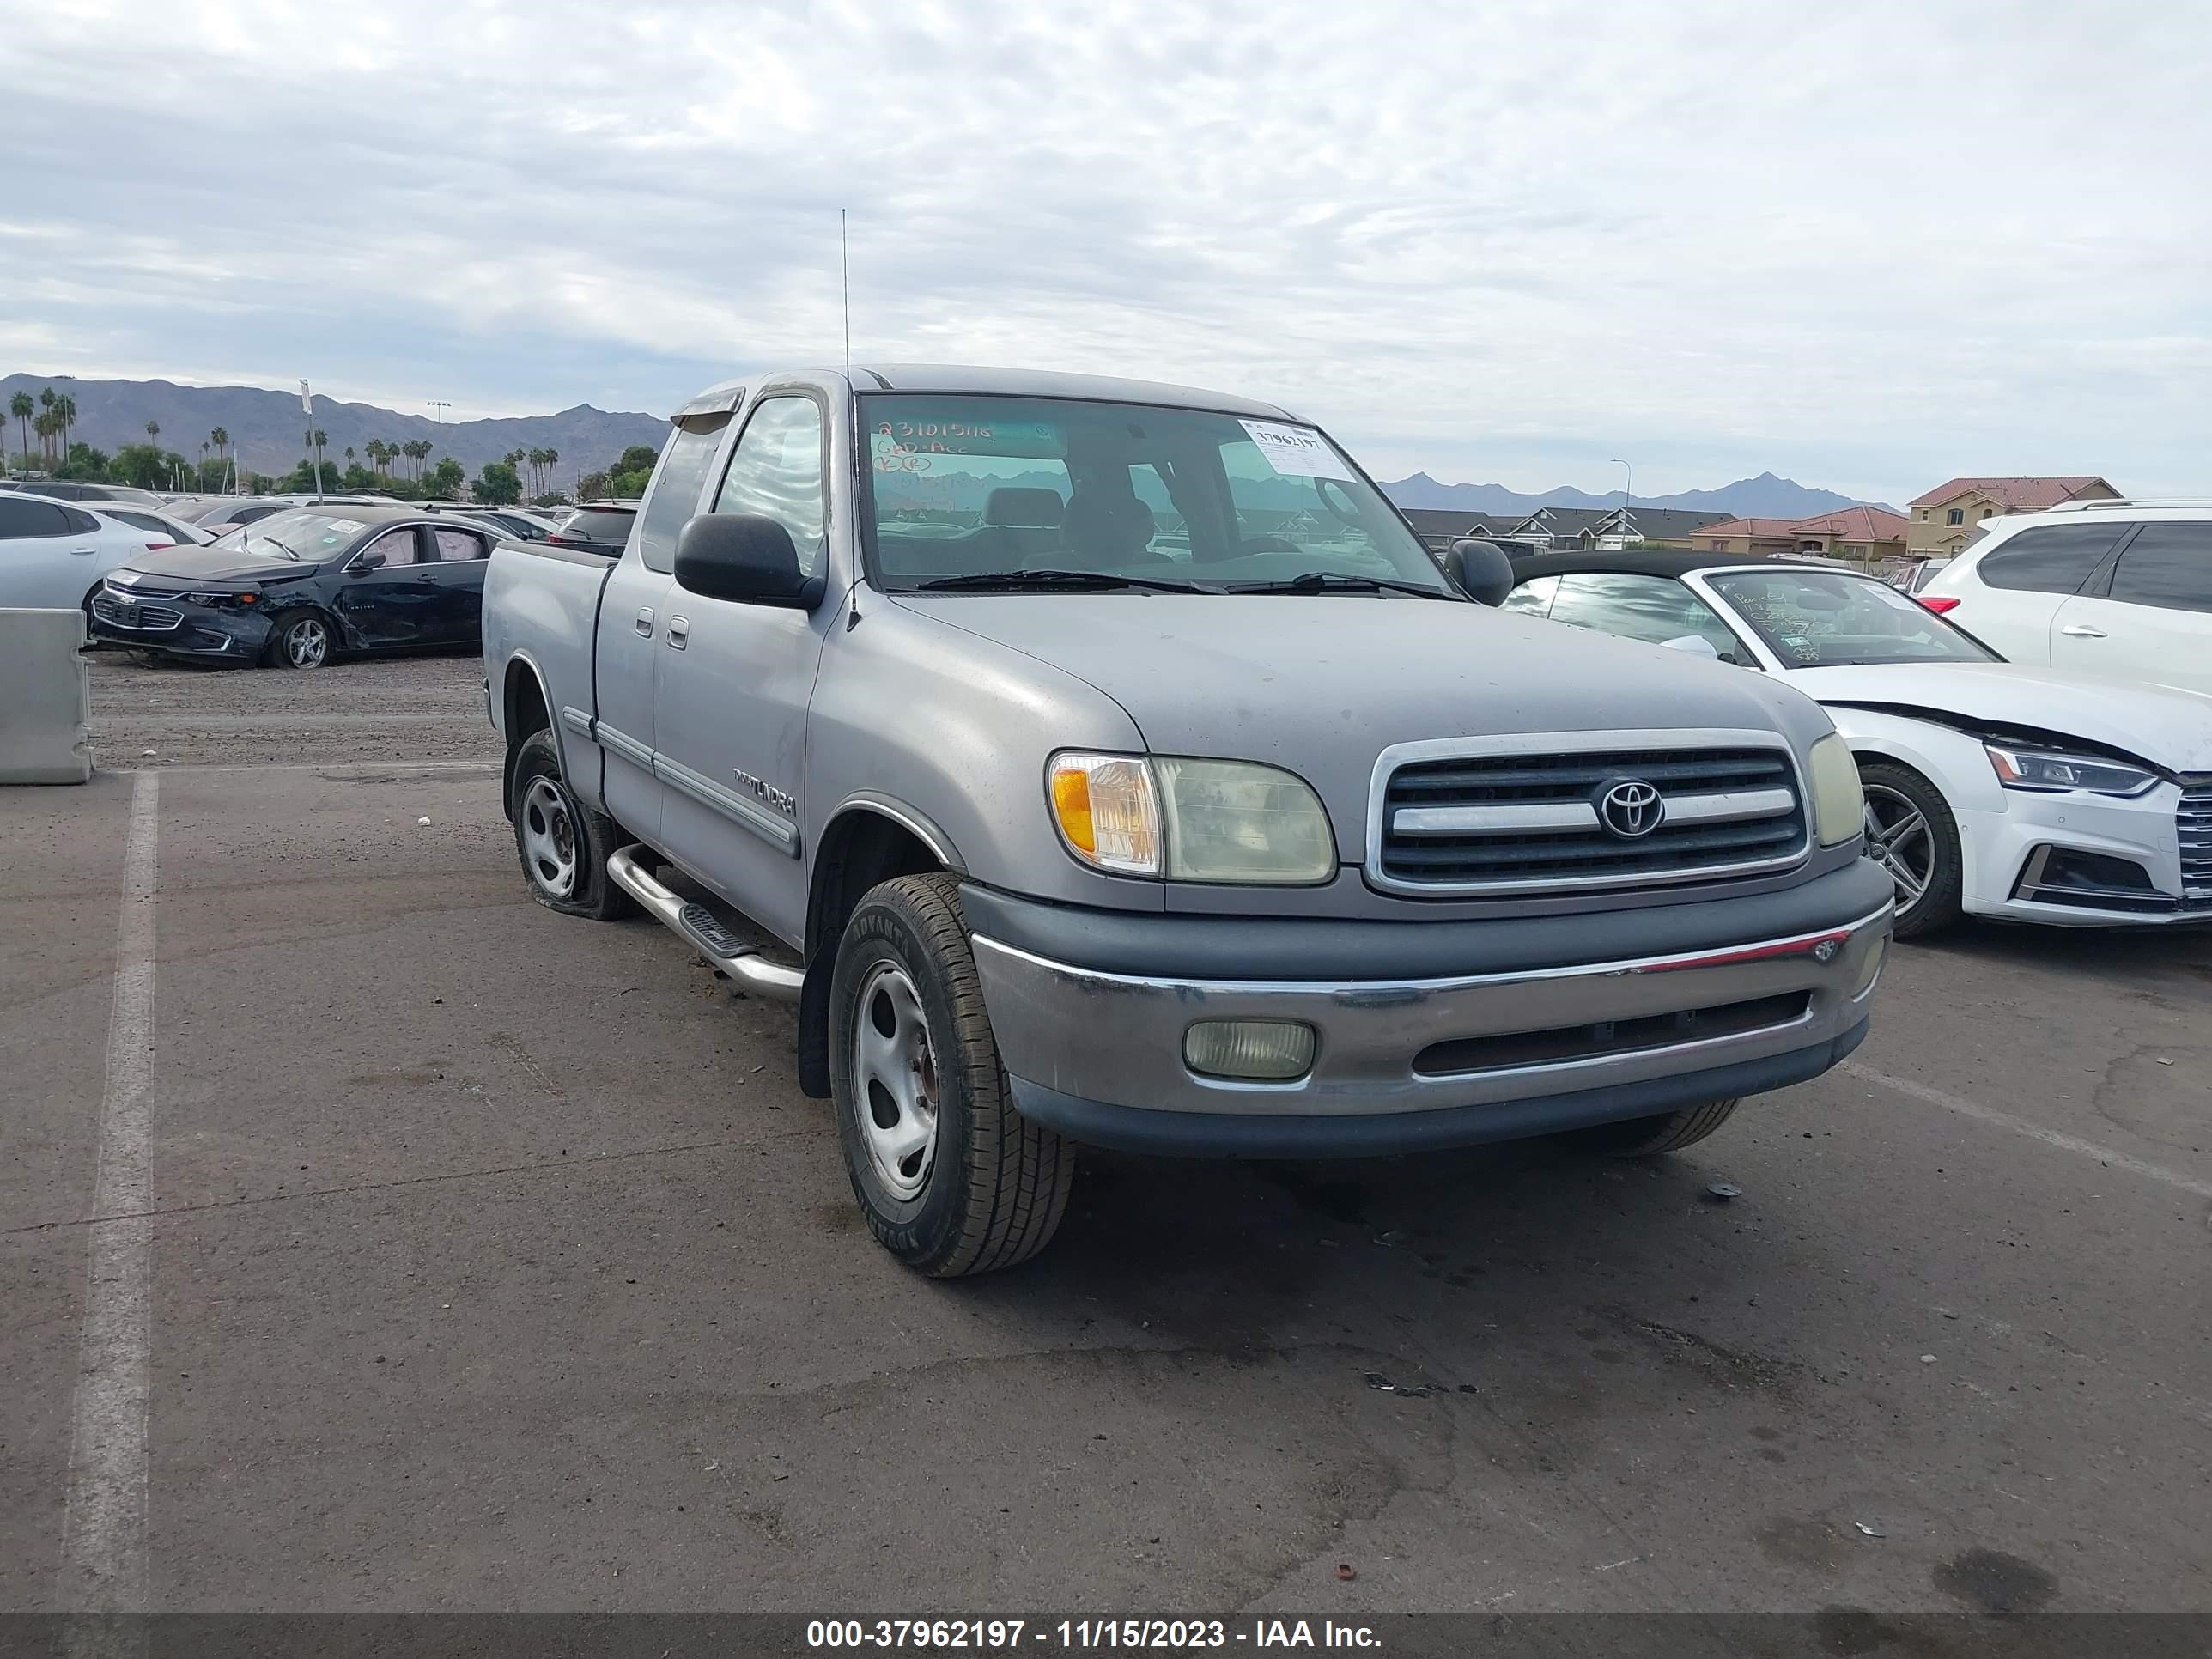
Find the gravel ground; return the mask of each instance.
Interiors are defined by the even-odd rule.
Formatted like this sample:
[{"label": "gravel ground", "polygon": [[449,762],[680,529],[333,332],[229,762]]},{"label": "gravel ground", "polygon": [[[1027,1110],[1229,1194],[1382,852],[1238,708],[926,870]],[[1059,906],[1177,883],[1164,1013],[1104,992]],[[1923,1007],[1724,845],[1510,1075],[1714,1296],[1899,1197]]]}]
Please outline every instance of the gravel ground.
[{"label": "gravel ground", "polygon": [[475,759],[499,756],[498,740],[484,715],[479,656],[429,655],[341,662],[320,672],[304,672],[168,663],[101,649],[92,653],[93,735],[96,764],[106,769],[181,764],[251,764]]}]

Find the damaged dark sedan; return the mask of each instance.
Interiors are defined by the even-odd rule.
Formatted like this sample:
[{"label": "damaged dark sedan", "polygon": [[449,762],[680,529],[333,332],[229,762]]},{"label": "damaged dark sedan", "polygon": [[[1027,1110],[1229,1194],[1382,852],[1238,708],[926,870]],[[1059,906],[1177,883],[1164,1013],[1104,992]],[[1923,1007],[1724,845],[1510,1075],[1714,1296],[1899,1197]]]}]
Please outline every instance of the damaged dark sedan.
[{"label": "damaged dark sedan", "polygon": [[163,654],[304,670],[322,668],[341,656],[434,647],[473,648],[478,644],[485,561],[499,535],[495,527],[452,514],[429,514],[415,508],[333,503],[300,507],[241,526],[210,545],[162,550],[112,574],[91,599],[91,633],[95,639]]}]

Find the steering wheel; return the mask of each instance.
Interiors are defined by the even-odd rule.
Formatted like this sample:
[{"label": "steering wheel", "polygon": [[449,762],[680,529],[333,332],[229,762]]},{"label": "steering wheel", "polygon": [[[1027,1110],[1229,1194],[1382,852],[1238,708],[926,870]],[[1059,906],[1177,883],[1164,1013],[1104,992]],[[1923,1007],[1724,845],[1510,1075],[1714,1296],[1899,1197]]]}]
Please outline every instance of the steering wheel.
[{"label": "steering wheel", "polygon": [[[1320,506],[1332,517],[1352,528],[1364,528],[1355,500],[1340,480],[1315,477],[1313,483]],[[1332,489],[1335,497],[1341,497],[1342,506],[1332,496]]]}]

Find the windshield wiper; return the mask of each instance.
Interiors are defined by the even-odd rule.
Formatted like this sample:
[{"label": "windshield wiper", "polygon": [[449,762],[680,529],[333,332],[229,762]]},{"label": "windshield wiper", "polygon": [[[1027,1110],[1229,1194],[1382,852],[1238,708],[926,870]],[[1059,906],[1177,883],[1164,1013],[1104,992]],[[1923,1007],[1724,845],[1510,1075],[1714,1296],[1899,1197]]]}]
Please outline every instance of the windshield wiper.
[{"label": "windshield wiper", "polygon": [[1050,568],[1023,568],[1002,571],[968,573],[921,582],[915,591],[943,591],[1036,588],[1042,590],[1088,591],[1098,592],[1130,589],[1181,593],[1216,593],[1223,590],[1189,582],[1129,576],[1109,572]]},{"label": "windshield wiper", "polygon": [[1274,581],[1231,584],[1228,591],[1243,593],[1296,592],[1299,593],[1396,592],[1428,599],[1451,600],[1455,597],[1446,591],[1396,580],[1311,570],[1292,578]]}]

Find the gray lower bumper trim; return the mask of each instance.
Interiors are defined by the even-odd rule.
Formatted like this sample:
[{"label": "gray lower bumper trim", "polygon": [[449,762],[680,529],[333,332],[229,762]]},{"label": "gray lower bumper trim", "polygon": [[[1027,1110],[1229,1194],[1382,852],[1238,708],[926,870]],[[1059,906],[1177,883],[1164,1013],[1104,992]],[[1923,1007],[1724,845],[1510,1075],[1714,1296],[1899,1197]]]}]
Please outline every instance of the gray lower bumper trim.
[{"label": "gray lower bumper trim", "polygon": [[1391,1156],[1528,1138],[1675,1110],[1705,1102],[1768,1091],[1811,1079],[1833,1066],[1859,1045],[1869,1030],[1863,1019],[1832,1040],[1783,1054],[1687,1073],[1513,1102],[1400,1113],[1287,1116],[1152,1110],[1080,1099],[1018,1078],[1010,1079],[1017,1108],[1034,1121],[1079,1142],[1124,1152],[1169,1156],[1260,1158],[1314,1158]]}]

